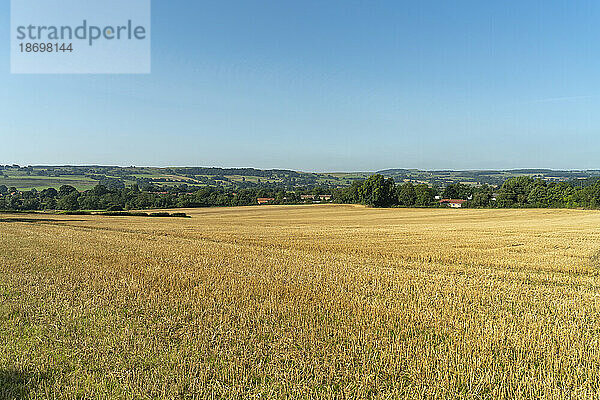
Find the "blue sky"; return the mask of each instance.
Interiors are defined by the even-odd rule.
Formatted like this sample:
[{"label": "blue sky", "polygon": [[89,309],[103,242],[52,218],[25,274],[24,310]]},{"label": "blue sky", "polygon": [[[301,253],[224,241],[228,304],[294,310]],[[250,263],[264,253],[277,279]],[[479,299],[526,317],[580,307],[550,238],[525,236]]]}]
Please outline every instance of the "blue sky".
[{"label": "blue sky", "polygon": [[0,7],[0,64],[0,163],[39,164],[85,164],[283,168],[311,171],[364,171],[388,168],[465,169],[539,167],[573,169],[600,168],[600,25],[600,4],[596,1],[517,1],[513,2],[463,1],[214,1],[154,0],[152,4],[152,73],[148,75],[10,75],[10,9],[7,0]]}]

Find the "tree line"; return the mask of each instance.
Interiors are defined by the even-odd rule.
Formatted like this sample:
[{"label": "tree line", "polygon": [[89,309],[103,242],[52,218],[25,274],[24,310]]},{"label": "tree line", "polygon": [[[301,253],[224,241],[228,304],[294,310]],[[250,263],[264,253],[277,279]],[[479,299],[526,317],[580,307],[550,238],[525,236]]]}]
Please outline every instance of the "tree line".
[{"label": "tree line", "polygon": [[431,187],[425,184],[404,183],[397,186],[392,178],[386,178],[381,175],[376,174],[361,182],[354,182],[350,187],[339,190],[335,199],[341,203],[357,203],[377,207],[392,207],[396,206],[417,207],[427,207],[440,205],[438,199],[459,199],[466,200],[462,207],[481,208],[600,208],[600,180],[596,178],[576,180],[565,182],[551,182],[526,176],[509,178],[499,187],[493,187],[485,184],[480,186],[469,185],[458,183],[448,185],[442,188]]},{"label": "tree line", "polygon": [[326,189],[317,187],[291,192],[280,189],[276,190],[266,189],[242,189],[233,191],[220,187],[204,187],[200,189],[191,189],[186,185],[164,187],[158,186],[152,186],[141,188],[136,185],[125,188],[114,186],[97,185],[92,189],[84,191],[78,191],[74,186],[64,185],[58,189],[50,188],[39,191],[34,189],[27,191],[19,191],[15,188],[9,188],[0,184],[0,210],[18,211],[57,210],[75,211],[80,210],[97,210],[116,211],[159,208],[185,208],[227,206],[245,206],[257,204],[257,198],[272,198],[271,204],[293,204],[302,202],[301,194],[309,194],[318,195],[327,193]]},{"label": "tree line", "polygon": [[186,185],[172,186],[123,187],[119,185],[98,185],[87,191],[78,191],[74,186],[64,185],[58,189],[50,188],[42,190],[18,191],[0,184],[0,210],[68,210],[99,210],[114,211],[159,208],[185,208],[223,206],[240,206],[257,205],[257,198],[270,198],[271,204],[296,204],[304,202],[302,194],[331,194],[333,203],[362,204],[374,207],[429,207],[440,206],[439,198],[466,200],[462,207],[484,208],[600,208],[600,179],[589,179],[555,183],[523,176],[507,179],[499,188],[487,185],[477,186],[456,183],[440,188],[422,184],[404,183],[397,185],[392,178],[386,178],[378,173],[364,180],[354,181],[349,187],[333,189],[318,187],[308,187],[290,191],[283,188],[252,188],[235,190],[209,186],[198,189],[192,189]]}]

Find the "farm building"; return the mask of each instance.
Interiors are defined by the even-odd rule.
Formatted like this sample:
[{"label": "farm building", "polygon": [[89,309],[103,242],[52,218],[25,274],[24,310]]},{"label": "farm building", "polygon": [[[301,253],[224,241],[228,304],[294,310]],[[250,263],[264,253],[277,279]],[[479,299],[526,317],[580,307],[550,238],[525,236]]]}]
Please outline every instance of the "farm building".
[{"label": "farm building", "polygon": [[440,204],[444,204],[452,208],[462,208],[463,204],[467,201],[466,200],[458,199],[443,199],[439,201]]},{"label": "farm building", "polygon": [[274,198],[257,198],[258,205],[259,204],[267,204],[275,200]]},{"label": "farm building", "polygon": [[322,201],[329,201],[332,199],[332,195],[326,194],[324,195],[302,195],[300,196],[301,200],[305,201],[311,201],[315,202]]}]

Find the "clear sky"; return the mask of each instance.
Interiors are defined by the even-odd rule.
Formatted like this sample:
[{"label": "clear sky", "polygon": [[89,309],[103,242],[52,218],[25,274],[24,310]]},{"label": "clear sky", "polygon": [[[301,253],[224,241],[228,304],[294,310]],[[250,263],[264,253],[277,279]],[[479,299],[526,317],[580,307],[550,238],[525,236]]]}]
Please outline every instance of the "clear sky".
[{"label": "clear sky", "polygon": [[77,164],[283,168],[311,171],[370,171],[387,168],[466,169],[534,167],[574,169],[600,168],[600,2],[596,1],[412,1],[312,1],[242,1],[154,0],[152,4],[152,74],[144,75],[11,75],[9,54],[10,22],[9,1],[0,4],[0,112],[0,163],[39,164]]}]

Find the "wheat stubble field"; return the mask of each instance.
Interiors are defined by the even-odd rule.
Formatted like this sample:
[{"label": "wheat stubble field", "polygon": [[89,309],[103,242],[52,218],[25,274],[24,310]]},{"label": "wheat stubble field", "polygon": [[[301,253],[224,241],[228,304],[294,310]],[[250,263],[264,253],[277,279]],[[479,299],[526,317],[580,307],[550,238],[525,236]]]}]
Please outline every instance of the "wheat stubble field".
[{"label": "wheat stubble field", "polygon": [[371,209],[355,206],[272,206],[260,207],[186,210],[191,219],[163,218],[0,214],[0,398],[490,398],[599,398],[600,385],[600,212],[575,210],[505,210]]}]

